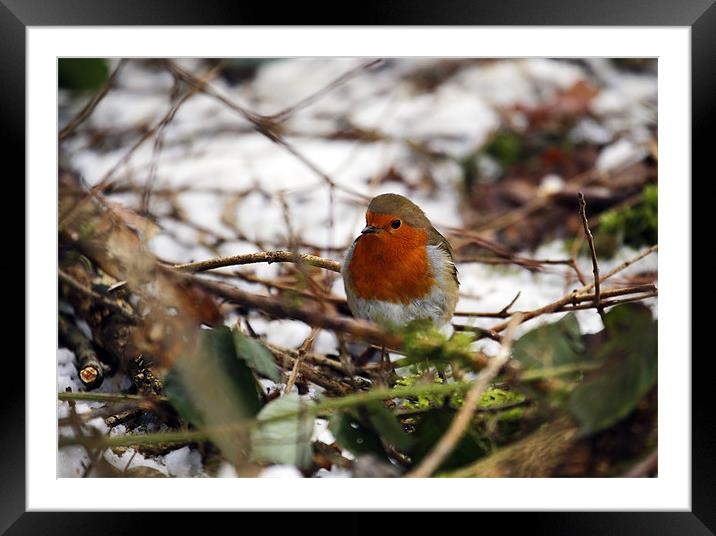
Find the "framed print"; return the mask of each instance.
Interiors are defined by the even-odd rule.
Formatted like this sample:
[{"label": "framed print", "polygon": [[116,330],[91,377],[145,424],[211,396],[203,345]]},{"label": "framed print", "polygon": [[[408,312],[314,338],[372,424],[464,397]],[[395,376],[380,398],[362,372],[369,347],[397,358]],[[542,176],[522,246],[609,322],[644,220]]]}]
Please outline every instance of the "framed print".
[{"label": "framed print", "polygon": [[507,2],[375,6],[346,21],[337,16],[318,27],[295,7],[277,10],[157,2],[120,8],[104,2],[5,2],[1,5],[4,141],[24,183],[25,221],[26,362],[7,359],[6,429],[1,527],[10,534],[42,532],[59,523],[71,533],[96,531],[85,511],[106,511],[118,533],[134,527],[128,512],[146,511],[517,511],[550,532],[634,532],[713,534],[713,422],[704,384],[709,378],[703,357],[692,357],[691,174],[706,165],[713,107],[716,7],[694,0],[679,5],[544,2],[522,6]]}]

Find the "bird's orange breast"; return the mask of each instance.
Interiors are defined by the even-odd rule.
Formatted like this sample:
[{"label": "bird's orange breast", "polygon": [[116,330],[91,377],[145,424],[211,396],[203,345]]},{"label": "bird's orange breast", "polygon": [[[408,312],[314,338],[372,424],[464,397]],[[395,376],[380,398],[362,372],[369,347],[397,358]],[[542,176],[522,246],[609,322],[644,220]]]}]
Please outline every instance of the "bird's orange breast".
[{"label": "bird's orange breast", "polygon": [[407,304],[412,300],[425,296],[436,282],[429,264],[426,247],[428,240],[428,234],[422,229],[401,229],[400,238],[389,233],[365,234],[357,242],[348,268],[352,290],[359,298]]}]

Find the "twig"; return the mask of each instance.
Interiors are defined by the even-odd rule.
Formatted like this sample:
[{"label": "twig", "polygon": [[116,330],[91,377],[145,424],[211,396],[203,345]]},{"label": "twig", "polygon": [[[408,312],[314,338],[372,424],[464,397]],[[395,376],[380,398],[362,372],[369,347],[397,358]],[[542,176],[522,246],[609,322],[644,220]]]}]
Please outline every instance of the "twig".
[{"label": "twig", "polygon": [[91,298],[132,323],[137,323],[139,318],[135,313],[126,309],[114,301],[102,295],[83,285],[71,276],[59,268],[58,273],[60,279],[69,286],[82,294]]},{"label": "twig", "polygon": [[116,393],[88,392],[61,392],[57,394],[59,400],[68,400],[93,401],[111,403],[125,403],[148,404],[153,404],[157,402],[168,402],[167,396],[155,396],[151,397],[139,395]]},{"label": "twig", "polygon": [[110,180],[120,167],[126,163],[137,150],[161,128],[165,125],[169,118],[175,115],[179,106],[185,102],[188,98],[196,94],[199,90],[191,87],[177,102],[177,106],[171,108],[163,118],[152,127],[143,133],[142,135],[113,166],[102,177],[99,182],[90,188],[75,205],[64,214],[60,218],[59,224],[60,228],[66,228],[73,220],[86,200],[93,197],[103,204],[106,204],[101,194],[108,189],[111,183]]},{"label": "twig", "polygon": [[105,423],[108,428],[113,428],[121,424],[127,423],[135,418],[141,414],[141,408],[131,408],[121,412],[117,414],[111,415],[105,418]]},{"label": "twig", "polygon": [[283,368],[289,368],[292,370],[297,367],[298,372],[308,381],[313,383],[321,387],[327,391],[340,397],[353,390],[352,386],[340,379],[337,379],[328,374],[322,373],[307,364],[305,360],[314,361],[318,356],[307,352],[304,356],[304,361],[296,365],[298,361],[298,351],[284,348],[271,344],[266,341],[262,341],[265,346],[274,354],[277,364]]},{"label": "twig", "polygon": [[[611,298],[625,295],[641,293],[648,293],[654,296],[657,292],[657,288],[652,284],[646,284],[629,287],[614,289],[610,289],[602,292],[601,298]],[[501,318],[508,318],[511,314],[504,309],[498,312],[478,312],[456,311],[453,316],[472,317]],[[571,297],[570,303],[575,304],[588,301],[594,301],[594,294],[582,294]],[[571,310],[572,308],[569,309],[565,306],[554,311],[555,312],[560,312],[564,310]],[[582,309],[594,307],[593,304],[587,307],[581,306],[578,308]],[[602,302],[606,308],[608,306],[607,302]],[[529,314],[529,311],[522,311],[523,314]]]},{"label": "twig", "polygon": [[171,61],[167,61],[169,68],[174,75],[179,77],[194,88],[218,100],[239,114],[252,125],[255,130],[273,142],[281,146],[294,156],[328,185],[348,193],[361,200],[368,201],[365,195],[351,188],[341,184],[337,184],[330,176],[299,152],[281,136],[281,125],[272,118],[255,113],[235,103],[223,95],[207,82],[203,82],[195,76],[189,73]]},{"label": "twig", "polygon": [[[554,312],[570,303],[574,300],[582,293],[589,292],[594,286],[594,282],[580,288],[545,306],[526,313],[522,318],[523,322],[534,318],[541,315]],[[603,275],[598,279],[602,282],[653,252],[657,251],[659,245],[654,245],[632,258],[624,262],[612,270]],[[495,335],[507,327],[508,322],[506,321],[497,324],[483,331]]]},{"label": "twig", "polygon": [[[349,371],[349,369],[342,361],[329,358],[323,355],[310,352],[305,352],[305,360],[319,367],[328,367],[344,375],[352,376],[356,371],[355,365],[353,365],[353,372]],[[297,357],[298,351],[294,349],[284,348],[270,343],[265,340],[261,342],[270,350],[287,354],[293,357]],[[358,367],[357,373],[362,371],[366,375],[368,373],[359,368]]]},{"label": "twig", "polygon": [[446,432],[416,469],[406,474],[406,477],[429,477],[453,450],[464,433],[474,414],[481,396],[488,385],[497,375],[510,358],[511,342],[516,327],[521,321],[521,313],[516,313],[510,321],[499,352],[476,377],[473,385],[465,397],[463,404]]},{"label": "twig", "polygon": [[507,305],[499,312],[502,314],[508,314],[509,309],[511,308],[521,295],[521,291],[518,291],[518,292],[508,305]]},{"label": "twig", "polygon": [[[305,405],[297,411],[284,412],[274,417],[262,419],[261,424],[265,424],[302,415],[315,416],[324,413],[352,408],[373,401],[378,401],[432,394],[437,395],[462,392],[466,391],[473,386],[472,382],[461,382],[459,383],[439,384],[435,383],[375,389],[350,394],[337,398],[330,398],[316,404]],[[218,433],[230,433],[257,425],[257,420],[253,418],[218,427],[214,427],[193,431],[182,431],[127,435],[98,438],[92,442],[92,446],[103,447],[110,447],[153,444],[158,443],[178,443],[207,440],[209,436]],[[84,444],[82,440],[75,437],[60,436],[59,441],[60,447],[80,444]],[[58,393],[58,398],[62,399],[62,395],[100,395],[108,393]]]},{"label": "twig", "polygon": [[[177,97],[169,112],[162,120],[159,125],[154,142],[152,157],[148,178],[146,182],[142,196],[141,213],[145,214],[149,212],[149,203],[156,178],[159,155],[163,147],[165,130],[167,126],[174,118],[179,109],[189,98],[193,96],[194,92],[190,91]],[[224,68],[223,60],[209,70],[201,79],[207,81],[211,80],[217,76]],[[179,79],[175,79],[175,83],[178,88],[180,82]]]},{"label": "twig", "polygon": [[317,328],[312,328],[310,334],[304,341],[298,351],[298,354],[296,358],[284,390],[284,394],[290,393],[295,383],[299,369],[303,362],[306,352],[310,350],[316,337],[320,330]]},{"label": "twig", "polygon": [[578,196],[580,209],[580,213],[582,220],[585,235],[588,241],[591,255],[594,279],[595,296],[594,301],[595,306],[605,326],[606,322],[604,308],[601,303],[599,272],[598,262],[592,233],[590,229],[586,213],[586,201],[582,192],[578,192]]},{"label": "twig", "polygon": [[306,98],[280,112],[268,117],[270,119],[277,122],[283,122],[296,112],[312,104],[331,91],[350,80],[359,74],[378,67],[383,64],[385,60],[381,59],[376,59],[365,62],[341,75],[330,83]]},{"label": "twig", "polygon": [[290,318],[305,322],[312,326],[349,334],[376,344],[384,344],[391,348],[399,348],[403,338],[397,334],[389,333],[382,329],[376,324],[366,321],[338,315],[325,315],[322,310],[305,306],[290,306],[284,300],[275,297],[255,295],[236,288],[202,278],[192,277],[192,281],[215,295],[221,297],[239,305],[259,309],[266,313],[282,318]]},{"label": "twig", "polygon": [[260,263],[289,262],[299,264],[306,264],[336,272],[341,272],[341,266],[338,261],[327,259],[312,255],[296,253],[288,251],[273,251],[269,252],[259,252],[251,254],[231,256],[190,263],[180,264],[173,265],[173,268],[185,272],[195,273],[223,267],[256,263]]},{"label": "twig", "polygon": [[[655,244],[633,257],[625,261],[599,278],[599,282],[603,282],[617,273],[622,271],[631,265],[652,253],[658,251],[658,244]],[[590,290],[594,287],[594,283],[583,286],[581,291],[586,291]]]},{"label": "twig", "polygon": [[[633,295],[622,299],[602,301],[601,305],[605,308],[626,303],[641,301],[658,295],[657,289],[649,292]],[[556,312],[567,312],[577,310],[581,310],[590,309],[596,307],[594,303],[585,303],[572,306],[565,306],[555,311]]]},{"label": "twig", "polygon": [[104,367],[98,357],[95,349],[89,339],[68,319],[61,313],[58,317],[58,331],[60,340],[75,354],[77,362],[78,375],[81,381],[87,389],[93,389],[98,387],[103,383],[104,375]]},{"label": "twig", "polygon": [[230,277],[235,277],[251,283],[261,284],[268,288],[272,288],[296,293],[304,297],[318,301],[325,301],[334,305],[347,307],[347,303],[346,299],[333,295],[324,295],[308,290],[298,288],[294,285],[281,283],[277,281],[273,281],[261,278],[251,274],[235,271],[231,273],[214,272],[215,275]]},{"label": "twig", "polygon": [[90,116],[96,107],[106,95],[114,83],[119,73],[126,63],[127,59],[121,59],[114,71],[82,109],[67,124],[59,133],[58,137],[59,141],[62,141]]}]

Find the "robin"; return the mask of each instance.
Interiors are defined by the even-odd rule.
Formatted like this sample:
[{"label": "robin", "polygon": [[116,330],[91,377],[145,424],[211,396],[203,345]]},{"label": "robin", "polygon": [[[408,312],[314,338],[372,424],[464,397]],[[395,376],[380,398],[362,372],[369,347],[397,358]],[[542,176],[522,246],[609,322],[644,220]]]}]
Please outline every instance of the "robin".
[{"label": "robin", "polygon": [[430,319],[438,328],[449,322],[453,315],[458,298],[459,283],[452,249],[449,243],[432,225],[421,209],[408,199],[400,195],[389,193],[376,196],[369,204],[366,214],[366,225],[353,243],[344,261],[342,272],[349,307],[355,317],[369,320],[391,327],[401,327],[414,319]]}]

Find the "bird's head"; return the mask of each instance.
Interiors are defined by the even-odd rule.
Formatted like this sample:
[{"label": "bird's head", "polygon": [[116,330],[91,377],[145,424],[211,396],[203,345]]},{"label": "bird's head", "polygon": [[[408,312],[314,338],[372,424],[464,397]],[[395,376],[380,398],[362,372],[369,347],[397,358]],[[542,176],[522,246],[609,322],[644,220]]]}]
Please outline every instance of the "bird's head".
[{"label": "bird's head", "polygon": [[431,228],[431,223],[419,207],[403,196],[396,194],[389,193],[377,196],[370,203],[366,212],[366,225],[361,232],[362,236],[361,240],[374,246],[397,245],[404,247],[412,245],[416,246],[420,245],[424,246],[427,242],[428,232]]}]

